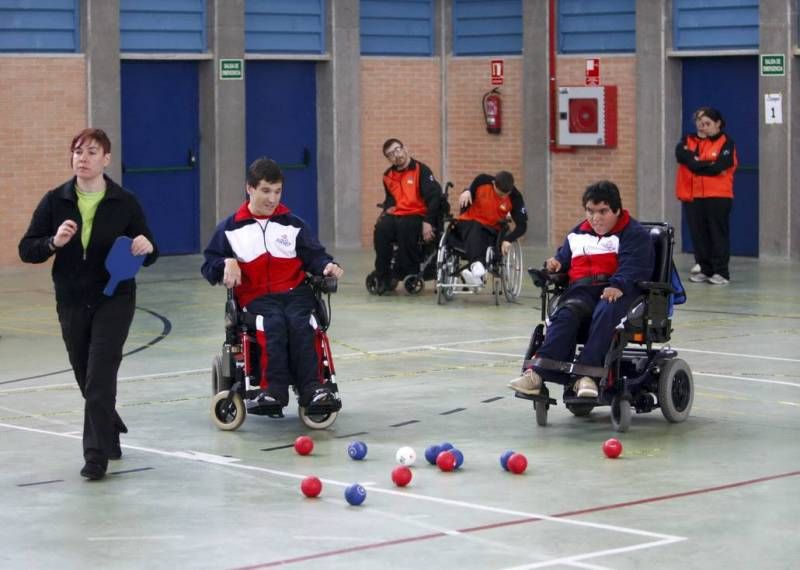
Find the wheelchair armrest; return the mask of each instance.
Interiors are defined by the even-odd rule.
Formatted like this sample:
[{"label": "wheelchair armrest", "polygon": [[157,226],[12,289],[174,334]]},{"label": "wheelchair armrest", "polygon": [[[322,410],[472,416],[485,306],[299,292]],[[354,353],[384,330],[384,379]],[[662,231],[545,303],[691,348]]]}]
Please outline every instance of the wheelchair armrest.
[{"label": "wheelchair armrest", "polygon": [[649,281],[639,281],[635,283],[637,287],[644,291],[650,292],[651,291],[656,291],[668,293],[674,293],[676,292],[670,284],[666,283]]},{"label": "wheelchair armrest", "polygon": [[309,277],[309,283],[312,288],[323,293],[335,293],[338,288],[338,281],[337,277],[313,275]]},{"label": "wheelchair armrest", "polygon": [[545,269],[529,268],[528,272],[532,279],[535,286],[542,288],[546,287],[550,283],[564,286],[568,284],[568,273],[551,273]]}]

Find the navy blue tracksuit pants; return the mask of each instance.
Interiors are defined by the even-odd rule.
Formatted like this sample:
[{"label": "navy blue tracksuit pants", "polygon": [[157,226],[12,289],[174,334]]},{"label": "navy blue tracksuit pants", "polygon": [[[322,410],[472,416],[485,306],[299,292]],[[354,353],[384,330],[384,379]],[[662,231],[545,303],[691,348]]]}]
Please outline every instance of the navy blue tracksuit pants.
[{"label": "navy blue tracksuit pants", "polygon": [[[564,298],[579,298],[589,307],[594,308],[587,339],[582,352],[576,362],[585,365],[602,367],[614,336],[615,328],[626,314],[631,304],[635,299],[635,295],[625,295],[613,303],[600,299],[603,289],[609,285],[584,285],[574,287],[566,292]],[[545,340],[535,355],[561,361],[572,361],[578,333],[581,326],[581,319],[568,306],[562,306],[551,319],[550,324],[547,328]]]},{"label": "navy blue tracksuit pants", "polygon": [[309,285],[303,284],[292,290],[284,293],[265,295],[254,300],[247,306],[247,310],[253,314],[263,316],[264,331],[266,339],[266,376],[268,383],[276,388],[285,389],[292,385],[296,385],[301,396],[308,388],[319,382],[319,367],[315,341],[315,331],[309,322],[315,301]]}]

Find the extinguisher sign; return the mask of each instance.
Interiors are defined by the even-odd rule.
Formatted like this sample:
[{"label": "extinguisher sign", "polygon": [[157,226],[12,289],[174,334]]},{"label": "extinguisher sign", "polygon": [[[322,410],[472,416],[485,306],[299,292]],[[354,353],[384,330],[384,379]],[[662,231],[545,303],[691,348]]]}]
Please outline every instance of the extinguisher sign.
[{"label": "extinguisher sign", "polygon": [[504,60],[491,60],[491,85],[503,85],[504,65]]},{"label": "extinguisher sign", "polygon": [[585,80],[585,84],[588,86],[600,86],[600,60],[596,58],[594,59],[586,59]]}]

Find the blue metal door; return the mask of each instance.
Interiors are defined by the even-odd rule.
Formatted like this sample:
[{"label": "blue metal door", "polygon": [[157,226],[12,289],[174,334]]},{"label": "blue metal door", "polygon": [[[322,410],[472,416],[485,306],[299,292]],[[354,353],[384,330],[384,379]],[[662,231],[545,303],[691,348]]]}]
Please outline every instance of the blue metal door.
[{"label": "blue metal door", "polygon": [[264,61],[247,61],[246,68],[246,152],[248,166],[256,158],[264,156],[273,159],[281,165],[285,178],[282,200],[293,212],[307,222],[314,232],[318,232],[316,145],[316,64],[312,62]]},{"label": "blue metal door", "polygon": [[[692,114],[699,106],[709,106],[719,109],[725,119],[726,125],[725,130],[735,142],[740,165],[734,175],[734,198],[731,216],[731,255],[758,256],[759,250],[758,122],[758,63],[756,57],[710,57],[706,58],[687,58],[683,60],[683,80],[682,93],[683,115],[683,133],[696,132]],[[694,251],[685,217],[682,223],[683,251]]]},{"label": "blue metal door", "polygon": [[123,61],[121,65],[122,151],[123,186],[137,194],[162,254],[179,254],[199,252],[199,166],[197,162],[199,134],[198,121],[198,70],[196,62],[143,62]]}]

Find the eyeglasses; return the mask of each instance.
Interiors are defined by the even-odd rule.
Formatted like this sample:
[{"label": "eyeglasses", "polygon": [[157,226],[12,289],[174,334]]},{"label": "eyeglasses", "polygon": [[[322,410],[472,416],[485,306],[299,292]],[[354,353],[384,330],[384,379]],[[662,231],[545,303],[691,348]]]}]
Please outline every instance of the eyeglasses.
[{"label": "eyeglasses", "polygon": [[393,156],[397,156],[401,154],[403,152],[404,148],[403,146],[399,146],[385,152],[384,154],[387,159],[391,159]]}]

